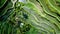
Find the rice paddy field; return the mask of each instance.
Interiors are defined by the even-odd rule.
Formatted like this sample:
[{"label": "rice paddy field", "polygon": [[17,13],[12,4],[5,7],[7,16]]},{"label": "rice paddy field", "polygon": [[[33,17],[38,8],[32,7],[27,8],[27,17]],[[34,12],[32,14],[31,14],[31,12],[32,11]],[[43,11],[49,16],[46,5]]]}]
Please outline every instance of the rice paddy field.
[{"label": "rice paddy field", "polygon": [[60,0],[0,0],[0,34],[60,34]]}]

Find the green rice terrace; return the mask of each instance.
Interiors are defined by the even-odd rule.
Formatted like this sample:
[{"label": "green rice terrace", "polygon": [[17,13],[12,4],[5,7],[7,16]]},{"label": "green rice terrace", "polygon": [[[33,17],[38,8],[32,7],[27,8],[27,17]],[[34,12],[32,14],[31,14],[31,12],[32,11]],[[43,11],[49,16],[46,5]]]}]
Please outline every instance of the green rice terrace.
[{"label": "green rice terrace", "polygon": [[0,0],[0,34],[60,34],[60,0]]}]

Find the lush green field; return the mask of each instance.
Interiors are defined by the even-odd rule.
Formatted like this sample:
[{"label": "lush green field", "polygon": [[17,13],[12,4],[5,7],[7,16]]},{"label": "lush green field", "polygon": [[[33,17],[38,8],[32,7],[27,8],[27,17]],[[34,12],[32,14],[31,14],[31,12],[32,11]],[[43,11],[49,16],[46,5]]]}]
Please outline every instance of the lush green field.
[{"label": "lush green field", "polygon": [[60,0],[0,0],[0,34],[60,34]]}]

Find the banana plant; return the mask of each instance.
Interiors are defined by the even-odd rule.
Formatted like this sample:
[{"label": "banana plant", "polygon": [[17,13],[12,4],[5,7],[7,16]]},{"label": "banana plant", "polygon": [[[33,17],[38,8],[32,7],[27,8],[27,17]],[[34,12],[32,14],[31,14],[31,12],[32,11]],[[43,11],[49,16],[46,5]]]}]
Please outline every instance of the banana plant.
[{"label": "banana plant", "polygon": [[0,4],[0,34],[60,34],[60,0],[0,0],[1,1]]}]

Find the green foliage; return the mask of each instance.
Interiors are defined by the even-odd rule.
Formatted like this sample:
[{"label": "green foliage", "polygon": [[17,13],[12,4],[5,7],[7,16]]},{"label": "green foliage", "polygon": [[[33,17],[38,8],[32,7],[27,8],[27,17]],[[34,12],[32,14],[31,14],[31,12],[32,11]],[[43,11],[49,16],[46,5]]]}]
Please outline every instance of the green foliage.
[{"label": "green foliage", "polygon": [[1,1],[0,4],[0,34],[60,34],[60,0],[0,0]]}]

